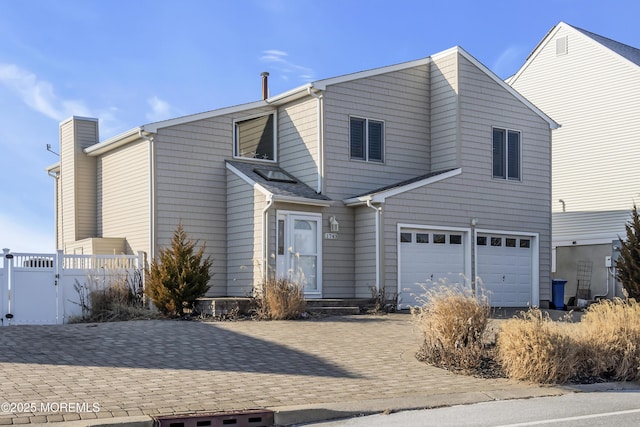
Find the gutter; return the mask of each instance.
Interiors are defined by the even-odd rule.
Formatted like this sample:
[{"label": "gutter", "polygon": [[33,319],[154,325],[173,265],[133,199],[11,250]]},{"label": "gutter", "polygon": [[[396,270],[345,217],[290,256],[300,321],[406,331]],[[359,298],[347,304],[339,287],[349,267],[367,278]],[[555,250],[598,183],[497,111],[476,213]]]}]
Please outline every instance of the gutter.
[{"label": "gutter", "polygon": [[366,206],[372,209],[376,212],[375,221],[375,250],[376,258],[375,263],[376,285],[376,289],[379,293],[380,289],[380,215],[382,211],[382,207],[374,207],[371,203],[371,199],[367,199]]},{"label": "gutter", "polygon": [[151,132],[145,132],[142,127],[138,127],[101,142],[88,147],[83,151],[89,156],[97,156],[106,152],[125,145],[142,137],[143,133],[146,135],[151,135]]}]

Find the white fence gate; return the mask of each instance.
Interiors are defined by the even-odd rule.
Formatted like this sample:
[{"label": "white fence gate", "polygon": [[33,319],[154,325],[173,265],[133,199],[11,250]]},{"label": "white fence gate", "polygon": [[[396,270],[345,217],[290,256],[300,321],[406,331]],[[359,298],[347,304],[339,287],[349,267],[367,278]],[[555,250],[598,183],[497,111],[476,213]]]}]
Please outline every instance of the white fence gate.
[{"label": "white fence gate", "polygon": [[106,283],[113,277],[140,272],[144,265],[144,252],[137,255],[65,255],[61,250],[54,254],[12,253],[4,249],[4,255],[0,260],[0,325],[41,324],[60,324],[68,322],[71,317],[82,315],[80,295],[76,287],[88,283],[92,286],[99,286],[99,281]]}]

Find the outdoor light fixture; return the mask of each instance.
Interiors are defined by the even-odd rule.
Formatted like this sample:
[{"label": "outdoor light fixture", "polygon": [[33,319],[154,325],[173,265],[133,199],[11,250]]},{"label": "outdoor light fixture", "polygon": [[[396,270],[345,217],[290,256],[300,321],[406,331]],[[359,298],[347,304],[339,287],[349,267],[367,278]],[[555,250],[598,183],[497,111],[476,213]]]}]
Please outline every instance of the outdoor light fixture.
[{"label": "outdoor light fixture", "polygon": [[334,215],[329,218],[329,221],[331,232],[338,232],[339,230],[339,224]]}]

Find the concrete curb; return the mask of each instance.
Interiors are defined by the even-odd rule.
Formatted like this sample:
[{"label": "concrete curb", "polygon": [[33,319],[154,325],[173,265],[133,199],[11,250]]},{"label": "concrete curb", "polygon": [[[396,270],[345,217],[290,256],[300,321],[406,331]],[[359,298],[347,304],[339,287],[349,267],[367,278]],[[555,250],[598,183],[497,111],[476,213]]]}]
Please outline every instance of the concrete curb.
[{"label": "concrete curb", "polygon": [[504,390],[489,392],[448,393],[444,394],[413,396],[357,401],[341,402],[337,403],[274,407],[266,408],[275,411],[275,422],[277,426],[292,426],[307,423],[349,418],[386,412],[396,412],[421,409],[431,409],[441,407],[472,404],[490,401],[517,399],[563,395],[574,391],[559,387],[538,387],[518,390]]},{"label": "concrete curb", "polygon": [[[612,382],[583,385],[543,386],[517,389],[507,389],[482,392],[448,393],[429,395],[418,395],[390,398],[320,404],[271,407],[265,408],[274,411],[276,426],[293,426],[309,423],[343,419],[369,415],[386,412],[391,413],[395,412],[474,404],[483,402],[555,396],[572,393],[578,393],[600,391],[619,391],[640,390],[640,384],[633,382]],[[34,427],[52,427],[57,424],[72,427],[154,427],[154,419],[149,416],[133,416],[129,417],[108,418],[89,420],[68,421],[63,423],[33,423],[28,425]]]}]

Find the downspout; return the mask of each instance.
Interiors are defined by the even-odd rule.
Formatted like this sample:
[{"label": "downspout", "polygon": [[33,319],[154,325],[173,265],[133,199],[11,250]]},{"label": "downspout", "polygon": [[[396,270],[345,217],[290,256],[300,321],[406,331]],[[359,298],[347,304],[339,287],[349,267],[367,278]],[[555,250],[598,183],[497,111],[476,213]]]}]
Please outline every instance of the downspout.
[{"label": "downspout", "polygon": [[269,194],[267,197],[267,204],[262,211],[262,257],[262,277],[263,283],[266,283],[268,277],[267,273],[268,261],[267,263],[268,241],[268,224],[267,219],[268,215],[268,211],[273,204],[273,195]]},{"label": "downspout", "polygon": [[324,162],[323,126],[324,128],[323,117],[323,95],[319,95],[312,91],[312,87],[310,85],[307,89],[308,94],[317,99],[317,128],[318,150],[317,182],[317,187],[316,191],[319,195],[323,193]]},{"label": "downspout", "polygon": [[375,252],[376,258],[375,262],[376,276],[376,291],[380,292],[380,219],[379,217],[383,208],[377,208],[371,205],[371,199],[367,199],[367,207],[371,208],[376,212],[375,221]]},{"label": "downspout", "polygon": [[139,134],[140,138],[148,142],[149,150],[149,222],[150,220],[149,229],[149,249],[150,253],[147,258],[148,262],[155,260],[155,240],[154,236],[155,226],[155,205],[154,201],[155,199],[154,195],[155,185],[155,161],[154,140],[153,136],[148,136],[143,134],[142,129],[140,129]]},{"label": "downspout", "polygon": [[471,259],[472,263],[471,268],[471,290],[473,294],[477,297],[477,292],[476,294],[477,286],[477,231],[477,218],[472,218],[471,223],[471,249],[473,253]]},{"label": "downspout", "polygon": [[[59,234],[63,236],[62,229],[59,233],[58,224],[59,220],[63,218],[61,210],[62,210],[62,195],[60,194],[62,190],[60,184],[60,173],[53,173],[49,171],[48,174],[51,177],[55,179],[55,246],[57,250],[58,248]],[[62,222],[60,222],[60,228],[62,228]]]}]

